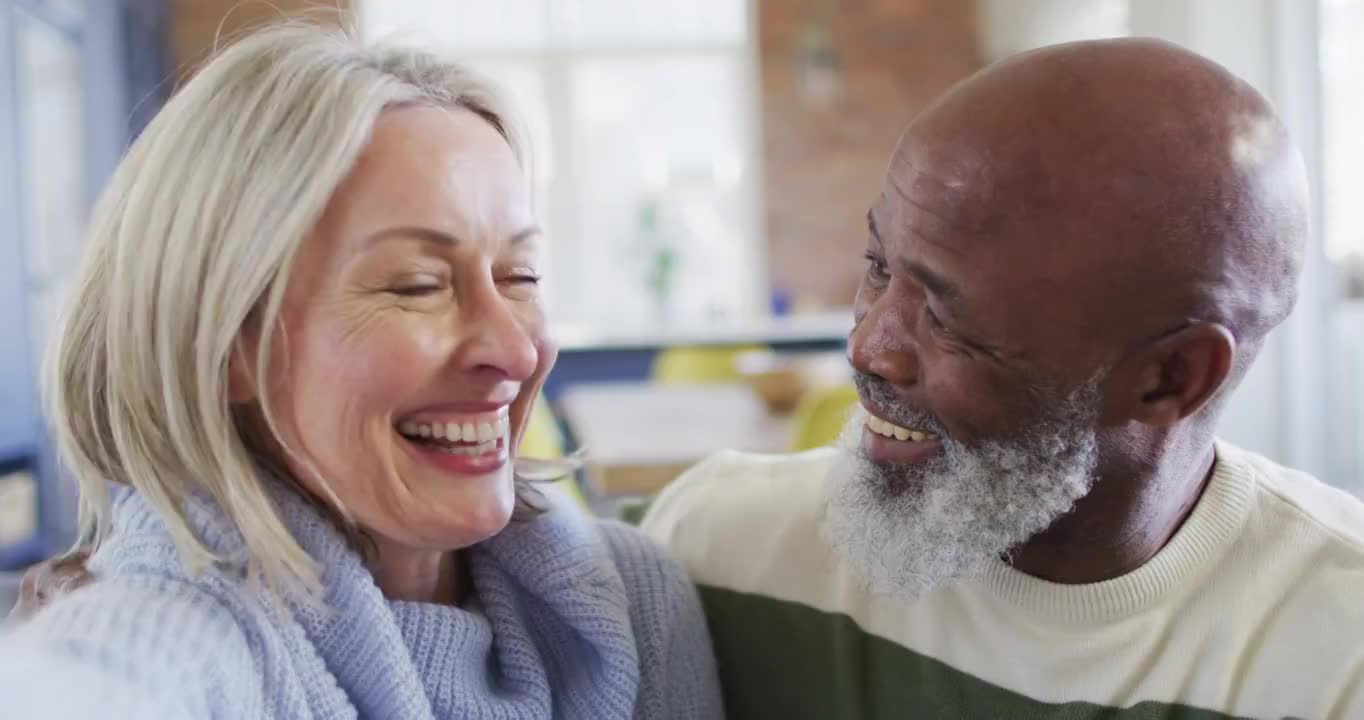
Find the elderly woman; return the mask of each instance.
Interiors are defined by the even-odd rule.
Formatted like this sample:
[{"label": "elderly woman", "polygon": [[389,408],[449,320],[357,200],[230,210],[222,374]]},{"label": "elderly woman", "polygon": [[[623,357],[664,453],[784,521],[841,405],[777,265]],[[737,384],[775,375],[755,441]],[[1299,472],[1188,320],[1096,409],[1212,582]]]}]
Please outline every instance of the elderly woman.
[{"label": "elderly woman", "polygon": [[171,100],[131,149],[96,210],[78,289],[51,360],[49,393],[56,438],[80,486],[95,581],[56,600],[0,640],[0,701],[7,717],[99,717],[716,718],[722,713],[706,630],[695,593],[681,570],[633,530],[593,519],[538,492],[529,482],[546,469],[515,460],[521,427],[556,354],[545,333],[536,248],[543,243],[528,192],[526,160],[507,112],[465,70],[417,50],[369,48],[317,29],[285,26],[263,31],[226,50]]}]

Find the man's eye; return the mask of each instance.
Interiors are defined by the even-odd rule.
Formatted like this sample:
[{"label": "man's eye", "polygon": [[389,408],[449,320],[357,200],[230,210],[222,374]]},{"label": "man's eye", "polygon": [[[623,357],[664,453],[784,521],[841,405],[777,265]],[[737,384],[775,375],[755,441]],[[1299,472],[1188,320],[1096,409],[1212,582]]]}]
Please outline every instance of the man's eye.
[{"label": "man's eye", "polygon": [[888,277],[888,269],[884,260],[869,252],[863,257],[869,262],[868,275],[873,279],[879,281],[885,281]]},{"label": "man's eye", "polygon": [[506,281],[518,285],[538,285],[541,281],[541,277],[537,275],[528,273],[515,274],[508,277]]}]

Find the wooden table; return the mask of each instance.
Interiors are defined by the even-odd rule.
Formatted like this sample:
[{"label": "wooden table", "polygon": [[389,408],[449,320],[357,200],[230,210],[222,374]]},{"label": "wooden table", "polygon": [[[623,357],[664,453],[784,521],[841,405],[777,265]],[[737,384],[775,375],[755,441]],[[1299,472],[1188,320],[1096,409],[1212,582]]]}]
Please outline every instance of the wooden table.
[{"label": "wooden table", "polygon": [[580,384],[565,389],[559,401],[559,409],[571,432],[588,452],[589,479],[596,491],[609,497],[646,495],[657,491],[691,465],[725,448],[769,454],[788,451],[792,432],[790,418],[770,415],[756,395],[745,385],[667,385],[633,382]]}]

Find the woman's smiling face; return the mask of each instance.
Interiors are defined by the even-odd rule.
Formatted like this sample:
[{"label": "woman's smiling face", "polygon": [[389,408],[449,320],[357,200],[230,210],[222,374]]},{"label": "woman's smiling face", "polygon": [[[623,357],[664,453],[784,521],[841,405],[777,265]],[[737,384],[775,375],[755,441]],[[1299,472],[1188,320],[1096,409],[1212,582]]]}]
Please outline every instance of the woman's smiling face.
[{"label": "woman's smiling face", "polygon": [[471,545],[500,531],[509,520],[515,500],[511,459],[515,437],[555,354],[546,338],[537,264],[539,239],[524,171],[505,138],[481,116],[467,110],[414,106],[384,112],[359,162],[333,196],[323,218],[297,255],[282,311],[281,357],[270,384],[279,431],[293,456],[286,461],[296,477],[318,497],[333,497],[362,529],[382,543],[426,550],[451,550]]}]

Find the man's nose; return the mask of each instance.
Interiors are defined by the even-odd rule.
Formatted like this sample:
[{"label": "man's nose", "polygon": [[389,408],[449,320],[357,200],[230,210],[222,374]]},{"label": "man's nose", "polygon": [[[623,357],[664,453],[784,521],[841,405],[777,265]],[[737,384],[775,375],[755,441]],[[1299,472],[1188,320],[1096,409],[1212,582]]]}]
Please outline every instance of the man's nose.
[{"label": "man's nose", "polygon": [[868,308],[867,312],[858,319],[849,337],[847,350],[850,364],[857,372],[882,378],[895,385],[903,387],[916,384],[919,372],[917,350],[912,335],[913,327],[904,311],[883,295]]}]

